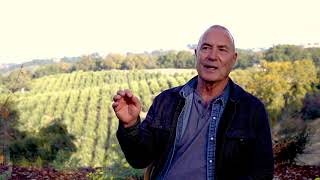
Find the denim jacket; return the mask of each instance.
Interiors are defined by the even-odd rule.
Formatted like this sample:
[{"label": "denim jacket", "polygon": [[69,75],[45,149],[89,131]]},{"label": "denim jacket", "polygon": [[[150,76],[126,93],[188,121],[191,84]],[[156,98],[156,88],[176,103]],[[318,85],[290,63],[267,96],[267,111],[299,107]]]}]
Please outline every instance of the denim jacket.
[{"label": "denim jacket", "polygon": [[[229,80],[230,92],[228,100],[217,129],[215,158],[215,179],[272,179],[274,171],[274,163],[270,130],[268,118],[263,104],[255,97],[245,91],[231,80]],[[131,166],[135,168],[145,168],[150,165],[152,167],[150,179],[155,179],[159,176],[161,171],[166,167],[166,163],[171,156],[176,137],[179,132],[177,126],[179,117],[186,104],[186,99],[179,93],[184,86],[180,86],[165,91],[159,94],[154,100],[144,121],[138,120],[136,124],[128,128],[124,128],[120,122],[117,133],[117,137],[124,155]]]}]

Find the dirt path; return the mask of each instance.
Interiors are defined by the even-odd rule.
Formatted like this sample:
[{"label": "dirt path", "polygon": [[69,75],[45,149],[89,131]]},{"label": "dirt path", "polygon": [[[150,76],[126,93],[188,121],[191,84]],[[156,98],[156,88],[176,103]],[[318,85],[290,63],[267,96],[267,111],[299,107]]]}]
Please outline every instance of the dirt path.
[{"label": "dirt path", "polygon": [[311,137],[311,143],[307,145],[306,150],[305,148],[304,154],[300,155],[297,159],[299,164],[303,165],[304,164],[311,165],[315,165],[320,166],[320,118],[319,118],[315,120],[314,120],[309,123],[309,127],[311,127],[314,133]]}]

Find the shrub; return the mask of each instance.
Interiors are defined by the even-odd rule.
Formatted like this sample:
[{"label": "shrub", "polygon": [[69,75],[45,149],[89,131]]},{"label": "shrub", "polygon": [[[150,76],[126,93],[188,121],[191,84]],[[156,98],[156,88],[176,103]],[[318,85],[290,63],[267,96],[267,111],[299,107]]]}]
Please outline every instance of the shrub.
[{"label": "shrub", "polygon": [[281,123],[280,124],[278,128],[275,128],[274,137],[273,136],[274,143],[273,150],[276,163],[281,163],[279,164],[288,163],[295,163],[295,160],[298,154],[302,154],[304,150],[307,143],[309,142],[310,138],[310,130],[308,129],[306,124],[302,119],[298,118],[290,118],[285,120]]},{"label": "shrub", "polygon": [[135,169],[130,167],[118,166],[120,164],[115,165],[110,168],[100,169],[98,170],[94,173],[90,173],[88,174],[88,178],[93,180],[102,179],[122,179],[139,180],[143,180],[143,170],[141,169]]},{"label": "shrub", "polygon": [[314,119],[320,117],[320,91],[313,93],[311,93],[307,94],[305,98],[303,103],[303,107],[302,112],[304,120],[305,119]]},{"label": "shrub", "polygon": [[[40,130],[38,134],[34,135],[30,135],[23,138],[15,141],[11,143],[9,147],[12,160],[15,164],[19,164],[25,161],[34,162],[34,166],[46,166],[53,162],[56,164],[61,164],[66,161],[68,161],[72,153],[76,151],[76,147],[73,142],[74,138],[75,139],[73,135],[68,134],[67,129],[65,125],[61,123],[56,121],[47,127]],[[63,158],[60,157],[63,156]]]}]

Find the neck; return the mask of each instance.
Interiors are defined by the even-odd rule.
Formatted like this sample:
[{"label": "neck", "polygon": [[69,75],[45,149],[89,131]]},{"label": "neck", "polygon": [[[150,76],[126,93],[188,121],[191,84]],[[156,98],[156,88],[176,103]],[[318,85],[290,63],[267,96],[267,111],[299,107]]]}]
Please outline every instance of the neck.
[{"label": "neck", "polygon": [[229,78],[227,78],[221,81],[211,82],[213,81],[206,81],[201,78],[198,75],[198,81],[196,89],[199,93],[205,102],[207,103],[211,100],[217,97],[222,94],[224,89],[226,86],[228,82]]}]

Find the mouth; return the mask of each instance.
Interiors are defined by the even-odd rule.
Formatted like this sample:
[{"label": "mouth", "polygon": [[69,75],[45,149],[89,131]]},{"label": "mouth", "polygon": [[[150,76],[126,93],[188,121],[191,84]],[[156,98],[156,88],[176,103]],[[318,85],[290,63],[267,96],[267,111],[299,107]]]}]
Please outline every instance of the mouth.
[{"label": "mouth", "polygon": [[203,65],[204,67],[205,68],[209,70],[215,70],[219,68],[217,66],[209,65]]}]

